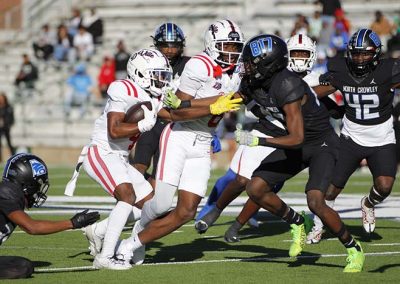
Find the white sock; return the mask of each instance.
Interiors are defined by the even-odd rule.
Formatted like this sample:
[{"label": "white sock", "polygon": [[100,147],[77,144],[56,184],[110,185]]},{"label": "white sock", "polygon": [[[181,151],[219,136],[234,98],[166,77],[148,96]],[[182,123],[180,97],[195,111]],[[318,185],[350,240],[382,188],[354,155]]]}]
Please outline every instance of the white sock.
[{"label": "white sock", "polygon": [[131,251],[133,251],[143,246],[143,245],[140,240],[137,234],[135,234],[130,237],[124,240],[124,244],[126,250],[127,249]]},{"label": "white sock", "polygon": [[128,218],[127,223],[132,223],[140,219],[142,210],[134,206],[132,207],[132,211],[129,215]]},{"label": "white sock", "polygon": [[148,223],[157,218],[157,216],[152,208],[151,203],[152,199],[146,202],[145,202],[142,208],[141,216],[140,220],[140,224],[139,224],[142,229],[147,226]]},{"label": "white sock", "polygon": [[149,222],[155,219],[168,211],[172,205],[174,196],[177,189],[177,186],[176,186],[157,180],[154,195],[152,199],[148,201],[143,205],[141,218],[140,222],[141,228],[145,228]]},{"label": "white sock", "polygon": [[109,258],[115,255],[114,254],[115,248],[129,215],[132,211],[132,206],[128,203],[122,201],[118,201],[116,205],[109,215],[108,220],[108,224],[104,239],[103,246],[101,253],[101,257],[107,257]]},{"label": "white sock", "polygon": [[94,233],[101,238],[104,238],[105,234],[107,230],[108,222],[108,218],[105,219],[99,222],[94,224]]}]

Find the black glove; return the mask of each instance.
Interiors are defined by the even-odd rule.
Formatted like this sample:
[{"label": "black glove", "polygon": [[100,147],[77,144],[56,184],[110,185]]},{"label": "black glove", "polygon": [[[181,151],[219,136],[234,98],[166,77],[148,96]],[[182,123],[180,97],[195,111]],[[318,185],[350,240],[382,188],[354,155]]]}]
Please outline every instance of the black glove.
[{"label": "black glove", "polygon": [[75,215],[70,219],[72,223],[74,229],[82,228],[94,223],[98,220],[99,220],[100,216],[99,212],[96,211],[88,213],[89,210],[87,209]]},{"label": "black glove", "polygon": [[320,74],[319,80],[319,84],[322,85],[327,86],[331,84],[331,81],[333,77],[332,73],[328,72],[325,73],[321,75]]}]

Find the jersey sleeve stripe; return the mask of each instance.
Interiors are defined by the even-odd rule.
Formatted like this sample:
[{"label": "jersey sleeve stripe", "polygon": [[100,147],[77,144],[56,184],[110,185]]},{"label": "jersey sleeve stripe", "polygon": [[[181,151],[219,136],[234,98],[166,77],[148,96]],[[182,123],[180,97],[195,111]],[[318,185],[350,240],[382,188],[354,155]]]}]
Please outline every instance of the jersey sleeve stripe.
[{"label": "jersey sleeve stripe", "polygon": [[124,82],[125,82],[132,88],[134,97],[138,98],[136,97],[138,97],[138,93],[136,89],[136,88],[133,83],[128,80],[124,80]]},{"label": "jersey sleeve stripe", "polygon": [[125,86],[127,88],[128,96],[131,96],[131,91],[128,85],[125,81],[126,80],[121,80],[118,82],[122,82]]},{"label": "jersey sleeve stripe", "polygon": [[111,183],[114,188],[115,189],[117,185],[116,184],[106,165],[102,159],[101,158],[99,154],[97,146],[94,146],[93,148],[95,155],[96,158],[98,162],[99,163],[106,174]]},{"label": "jersey sleeve stripe", "polygon": [[89,163],[95,173],[102,183],[103,185],[112,196],[113,194],[113,192],[109,185],[105,180],[103,176],[98,169],[95,164],[92,155],[93,155],[92,151],[93,151],[91,146],[88,150],[88,157]]},{"label": "jersey sleeve stripe", "polygon": [[211,74],[212,67],[211,69],[208,62],[207,64],[207,61],[200,56],[195,56],[192,58],[197,59],[201,60],[206,66],[207,70],[208,73],[207,74],[209,77]]},{"label": "jersey sleeve stripe", "polygon": [[161,135],[160,140],[160,157],[161,159],[159,164],[158,165],[157,173],[158,177],[158,179],[162,181],[163,179],[164,170],[166,154],[167,150],[168,139],[173,127],[174,123],[170,123],[167,127],[165,127]]}]

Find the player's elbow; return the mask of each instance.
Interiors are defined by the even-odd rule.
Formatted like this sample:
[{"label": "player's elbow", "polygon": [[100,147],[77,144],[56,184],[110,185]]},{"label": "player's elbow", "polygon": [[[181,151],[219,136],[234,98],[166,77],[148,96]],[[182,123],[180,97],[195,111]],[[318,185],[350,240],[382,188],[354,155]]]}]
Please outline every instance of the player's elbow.
[{"label": "player's elbow", "polygon": [[28,234],[32,235],[36,235],[40,234],[40,230],[38,226],[37,226],[33,223],[27,223],[29,224],[24,224],[22,227],[20,224],[21,229],[27,233]]},{"label": "player's elbow", "polygon": [[291,148],[296,149],[298,149],[302,147],[304,143],[304,134],[298,134],[293,137],[292,146]]}]

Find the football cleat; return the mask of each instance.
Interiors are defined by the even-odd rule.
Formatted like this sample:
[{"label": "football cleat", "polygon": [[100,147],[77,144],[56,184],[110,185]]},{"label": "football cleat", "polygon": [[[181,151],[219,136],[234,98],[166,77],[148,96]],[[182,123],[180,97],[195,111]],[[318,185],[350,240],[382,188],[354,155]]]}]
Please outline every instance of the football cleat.
[{"label": "football cleat", "polygon": [[208,224],[202,220],[198,220],[200,221],[195,222],[195,228],[199,234],[201,234],[205,233],[208,229]]},{"label": "football cleat", "polygon": [[306,244],[318,244],[321,240],[323,232],[324,234],[324,229],[322,228],[317,228],[315,225],[309,233],[308,233],[307,237]]},{"label": "football cleat", "polygon": [[132,261],[133,264],[135,265],[139,265],[143,264],[145,257],[146,253],[145,249],[145,245],[143,245],[137,249],[133,252]]},{"label": "football cleat", "polygon": [[215,206],[211,209],[211,210],[200,219],[199,220],[195,222],[195,228],[199,234],[201,234],[205,233],[212,224],[217,220],[220,215],[222,211]]},{"label": "football cleat", "polygon": [[374,231],[375,227],[375,212],[374,208],[370,208],[364,205],[367,198],[367,196],[364,196],[361,200],[361,207],[362,215],[363,227],[366,233],[371,233]]},{"label": "football cleat", "polygon": [[301,214],[302,215],[304,219],[304,223],[303,223],[299,225],[293,224],[289,225],[291,226],[291,233],[293,242],[292,243],[289,250],[289,256],[291,257],[295,257],[299,255],[302,251],[305,245],[306,240],[306,236],[311,230],[313,226],[313,222],[312,219],[307,216],[303,210]]},{"label": "football cleat", "polygon": [[349,248],[347,249],[348,255],[346,259],[347,264],[344,269],[343,272],[348,273],[355,273],[360,272],[362,271],[365,259],[365,256],[361,246],[359,242],[356,243],[361,247],[361,251],[358,251],[355,247]]},{"label": "football cleat", "polygon": [[95,223],[93,224],[88,226],[82,229],[84,234],[89,242],[89,245],[90,255],[95,256],[100,253],[102,248],[103,238],[102,238],[95,233],[95,231],[97,224]]},{"label": "football cleat", "polygon": [[225,241],[229,243],[231,243],[240,242],[240,238],[237,230],[232,229],[232,227],[231,227],[225,232],[224,239]]},{"label": "football cleat", "polygon": [[93,267],[99,269],[121,270],[126,270],[131,268],[132,267],[129,263],[122,259],[118,259],[114,257],[102,257],[99,253],[95,258],[93,263]]}]

